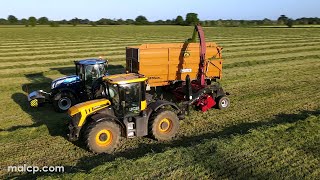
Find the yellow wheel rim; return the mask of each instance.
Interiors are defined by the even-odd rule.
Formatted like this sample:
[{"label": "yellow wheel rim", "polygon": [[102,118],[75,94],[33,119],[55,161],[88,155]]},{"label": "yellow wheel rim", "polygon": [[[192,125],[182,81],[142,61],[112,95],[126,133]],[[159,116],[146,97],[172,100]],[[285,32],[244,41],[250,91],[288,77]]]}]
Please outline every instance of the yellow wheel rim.
[{"label": "yellow wheel rim", "polygon": [[108,129],[104,129],[102,130],[101,130],[97,133],[95,138],[96,142],[99,146],[107,146],[111,143],[113,138],[112,135],[111,131],[107,130]]},{"label": "yellow wheel rim", "polygon": [[159,123],[158,128],[160,132],[165,133],[170,132],[170,131],[172,128],[172,121],[169,119],[166,118],[162,119]]},{"label": "yellow wheel rim", "polygon": [[33,107],[37,107],[38,105],[38,100],[36,99],[34,99],[30,101],[30,106]]}]

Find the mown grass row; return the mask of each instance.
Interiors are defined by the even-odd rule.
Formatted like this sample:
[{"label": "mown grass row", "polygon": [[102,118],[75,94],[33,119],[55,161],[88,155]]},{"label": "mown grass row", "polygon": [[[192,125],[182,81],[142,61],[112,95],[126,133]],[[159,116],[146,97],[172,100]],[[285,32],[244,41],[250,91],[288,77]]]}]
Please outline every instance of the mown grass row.
[{"label": "mown grass row", "polygon": [[[44,43],[38,42],[31,42],[28,44],[22,43],[24,44],[5,45],[1,44],[1,49],[6,49],[11,50],[9,49],[16,48],[18,51],[21,47],[23,49],[30,48],[34,48],[41,47],[45,46],[50,47],[50,46],[55,47],[55,46],[60,47],[66,46],[70,48],[75,46],[92,45],[104,45],[108,44],[112,45],[119,44],[120,41],[122,45],[123,44],[133,44],[146,43],[167,42],[184,42],[184,39],[173,38],[169,38],[167,39],[148,39],[146,40],[142,39],[134,40],[130,40],[120,39],[112,41],[108,40],[103,40],[103,39],[95,41],[87,41],[89,42],[83,41],[68,42],[60,41],[54,42],[48,41],[50,42],[46,41]],[[224,40],[210,39],[206,41],[212,41],[222,43],[226,43],[229,45],[239,45],[239,43],[243,44],[245,46],[252,44],[259,43],[268,43],[266,42],[273,43],[296,42],[308,42],[313,41],[320,42],[316,39],[312,38],[308,39],[309,38],[289,39],[271,39],[265,38],[267,39],[255,40],[234,40],[226,39]]]},{"label": "mown grass row", "polygon": [[[99,52],[104,51],[106,55],[110,55],[119,53],[119,54],[124,52],[125,47],[137,44],[126,44],[125,42],[120,45],[109,44],[103,45],[88,45],[76,47],[72,47],[68,46],[64,47],[49,47],[38,49],[40,48],[26,49],[22,50],[24,51],[14,50],[13,49],[11,53],[6,50],[0,50],[0,52],[4,52],[0,56],[3,58],[7,57],[14,58],[22,56],[37,56],[55,55],[71,53],[84,53],[95,52],[95,51]],[[228,45],[228,49],[223,52],[232,52],[236,50],[238,51],[235,53],[257,50],[274,50],[272,51],[291,48],[297,49],[303,49],[305,48],[319,46],[320,41],[311,42],[309,40],[308,42],[302,43],[294,42],[287,46],[283,45],[288,43],[286,43],[267,45],[258,45],[254,46],[251,44],[249,44],[249,47],[244,48],[241,46],[237,46],[233,47]]]},{"label": "mown grass row", "polygon": [[[63,75],[73,72],[72,61],[74,57],[67,57],[38,60],[29,56],[36,50],[29,49],[30,53],[26,59],[31,61],[11,62],[15,64],[10,67],[10,60],[2,61],[6,64],[0,68],[0,103],[7,106],[0,106],[0,158],[0,176],[6,177],[33,178],[33,174],[9,174],[4,167],[11,165],[64,165],[67,172],[63,174],[35,174],[44,178],[51,175],[55,178],[84,178],[107,177],[111,179],[141,178],[146,179],[164,178],[183,179],[244,179],[248,177],[262,179],[268,178],[275,179],[299,179],[304,178],[315,179],[320,175],[319,140],[320,126],[319,122],[320,96],[319,52],[316,38],[319,34],[317,29],[278,29],[222,28],[206,28],[206,37],[220,36],[226,50],[222,83],[225,90],[231,93],[232,106],[227,111],[211,110],[207,112],[191,111],[191,115],[181,122],[181,127],[177,138],[170,142],[163,143],[145,138],[125,140],[120,148],[112,155],[95,155],[86,150],[83,143],[73,144],[66,140],[67,118],[66,114],[53,113],[52,107],[48,105],[39,109],[30,109],[22,85],[28,84],[39,89],[48,88],[51,80]],[[25,39],[31,39],[33,31],[37,31],[38,39],[54,41],[64,36],[71,41],[80,42],[82,38],[95,35],[102,37],[122,36],[124,40],[116,46],[126,46],[126,39],[144,36],[173,37],[176,30],[189,35],[192,28],[160,27],[123,27],[109,28],[109,31],[120,30],[105,35],[105,29],[83,28],[75,28],[73,33],[68,29],[46,29],[41,34],[41,29],[15,30],[16,34],[4,38],[8,40],[22,39],[22,34],[26,34]],[[117,73],[124,64],[123,59],[119,58],[112,62],[111,73]],[[301,38],[312,34],[315,41]],[[246,48],[241,49],[242,40],[246,40],[247,36],[252,42],[242,41]],[[94,55],[94,51],[77,57]],[[264,51],[260,50],[269,46],[270,50]],[[273,42],[278,48],[271,48]],[[2,57],[6,52],[0,51]],[[132,30],[137,36],[130,34]],[[275,41],[267,41],[272,37]],[[291,40],[285,41],[286,36]],[[231,41],[238,38],[238,42]],[[73,47],[67,49],[72,51]]]},{"label": "mown grass row", "polygon": [[[111,44],[119,42],[125,42],[129,44],[141,43],[141,42],[145,43],[162,42],[184,42],[185,39],[181,39],[174,37],[170,38],[162,39],[156,39],[152,38],[148,39],[137,39],[139,40],[131,39],[121,39],[113,40],[107,39],[109,40],[102,39],[94,41],[95,40],[83,41],[73,41],[75,42],[69,41],[49,41],[51,40],[41,42],[37,41],[25,43],[14,43],[10,44],[10,43],[7,44],[3,42],[0,46],[1,48],[10,49],[11,47],[22,48],[45,46],[67,46],[72,47],[78,45],[92,45],[96,44],[99,45],[109,43]],[[282,38],[271,39],[267,38],[261,39],[251,39],[253,40],[247,39],[243,40],[226,38],[227,39],[209,39],[206,41],[213,41],[218,42],[227,43],[231,44],[235,42],[240,42],[244,44],[262,42],[268,42],[272,43],[283,42],[300,42],[308,40],[316,40],[312,38],[308,39],[309,38],[286,38],[280,39]]]},{"label": "mown grass row", "polygon": [[[29,48],[18,48],[20,49],[15,48],[10,50],[6,49],[0,49],[0,53],[4,53],[2,55],[6,57],[9,56],[25,54],[33,55],[37,55],[51,53],[74,52],[86,50],[96,51],[97,50],[104,50],[105,52],[122,50],[123,51],[124,51],[124,47],[137,45],[137,43],[133,44],[127,43],[123,43],[119,45],[106,45],[106,47],[101,45],[90,45],[71,47],[73,46],[63,46],[47,47],[35,48],[37,47]],[[227,45],[227,48],[225,48],[224,52],[241,51],[247,51],[267,49],[280,49],[285,47],[288,48],[294,47],[319,46],[320,41],[313,40],[315,41],[309,41],[301,43],[302,42],[293,42],[289,44],[284,42],[277,44],[279,43],[272,43],[248,44],[244,44],[236,46],[230,46],[230,44]],[[249,46],[247,47],[242,47],[244,46]]]},{"label": "mown grass row", "polygon": [[[39,65],[41,59],[41,63],[48,63],[52,64],[53,62],[57,63],[61,60],[65,62],[72,57],[77,58],[84,57],[88,54],[88,57],[94,57],[99,54],[103,54],[109,59],[113,60],[119,57],[124,57],[124,50],[114,51],[110,51],[106,54],[105,51],[90,51],[79,51],[82,53],[76,53],[76,51],[69,53],[54,53],[47,55],[35,55],[32,53],[30,53],[28,58],[28,53],[21,57],[17,56],[14,58],[9,56],[0,60],[2,61],[8,61],[7,59],[11,60],[10,62],[6,62],[1,65],[0,66],[1,69],[9,68],[11,66],[5,66],[8,64],[12,66],[19,64],[16,68],[23,67],[22,62],[26,65],[36,61],[34,59],[40,60],[38,62]],[[275,49],[253,50],[249,50],[239,51],[229,52],[231,51],[226,52],[224,58],[229,59],[235,59],[244,57],[261,56],[277,54],[282,54],[280,55],[289,54],[303,52],[319,52],[320,50],[317,45],[313,46],[307,46],[287,48],[281,48],[274,50]],[[96,52],[93,54],[90,52]],[[6,56],[4,53],[2,56]]]},{"label": "mown grass row", "polygon": [[[8,61],[9,58],[11,62],[6,62],[1,65],[2,69],[13,67],[12,62],[16,62],[20,64],[16,68],[26,67],[29,64],[35,64],[30,62],[37,60],[42,60],[40,61],[49,65],[58,64],[57,62],[66,61],[73,57],[73,59],[84,57],[88,55],[88,57],[95,57],[99,54],[105,54],[109,59],[114,60],[124,58],[123,52],[121,50],[113,51],[115,50],[104,52],[106,51],[100,51],[100,52],[92,50],[80,51],[82,53],[75,53],[78,51],[70,51],[71,53],[67,53],[69,51],[64,51],[65,53],[60,53],[58,54],[54,51],[45,55],[41,53],[30,53],[20,54],[25,56],[19,56],[11,57],[5,53],[0,56],[7,57],[0,60],[4,61]],[[247,57],[267,55],[277,54],[278,53],[282,55],[285,54],[289,54],[310,51],[319,51],[317,44],[311,45],[313,46],[289,47],[277,48],[276,50],[273,48],[262,50],[258,50],[261,48],[255,49],[243,49],[242,51],[232,52],[232,48],[224,53],[226,54],[225,58],[230,59],[234,59],[243,57]],[[21,62],[28,62],[30,63],[24,63],[26,65],[21,65]],[[67,64],[66,62],[62,62],[61,65]],[[46,63],[52,60],[56,63],[52,63],[54,62]],[[12,66],[4,66],[9,63]],[[95,52],[95,54],[89,54],[91,52]],[[252,51],[256,51],[253,54]]]},{"label": "mown grass row", "polygon": [[[101,31],[101,32],[94,35],[96,36],[91,35],[84,37],[80,39],[71,38],[71,39],[61,36],[55,37],[36,37],[29,39],[25,42],[21,42],[27,40],[24,38],[20,38],[25,36],[24,33],[20,34],[21,37],[14,37],[16,38],[11,37],[7,39],[7,35],[2,39],[3,45],[8,45],[12,44],[17,45],[26,45],[37,42],[41,43],[58,42],[70,43],[79,42],[101,42],[101,40],[105,41],[109,40],[110,41],[124,40],[122,41],[145,40],[165,40],[169,39],[169,36],[176,34],[174,39],[178,39],[185,36],[189,32],[184,32],[181,34],[171,33],[167,33],[167,36],[151,35],[153,36],[138,36],[142,39],[137,39],[136,37],[122,36],[113,36],[109,34],[105,34],[105,31]],[[282,39],[289,40],[312,39],[312,37],[308,36],[290,36],[272,35],[267,37],[263,36],[244,36],[236,37],[235,36],[229,37],[225,36],[223,37],[207,36],[206,39],[214,39],[220,41],[220,40],[237,41],[253,41],[266,40],[264,39],[271,40],[277,40]],[[206,31],[206,33],[212,34],[217,32],[213,31]],[[107,39],[101,39],[101,37],[110,37]],[[37,32],[42,34],[45,29],[42,29],[42,32]],[[29,33],[35,33],[34,31]],[[5,33],[2,34],[6,35]],[[189,35],[191,31],[190,30]]]}]

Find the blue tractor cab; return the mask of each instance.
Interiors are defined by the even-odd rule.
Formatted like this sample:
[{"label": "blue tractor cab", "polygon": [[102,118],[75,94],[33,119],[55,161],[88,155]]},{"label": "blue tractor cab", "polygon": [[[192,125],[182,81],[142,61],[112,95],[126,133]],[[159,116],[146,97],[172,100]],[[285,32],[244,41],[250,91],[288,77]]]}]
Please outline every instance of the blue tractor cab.
[{"label": "blue tractor cab", "polygon": [[105,60],[88,59],[86,60],[76,61],[74,62],[76,66],[76,74],[85,85],[88,86],[92,87],[93,83],[94,82],[98,79],[108,74],[106,70],[108,65]]},{"label": "blue tractor cab", "polygon": [[108,65],[108,61],[100,59],[84,59],[86,60],[74,61],[76,73],[75,75],[68,76],[56,79],[52,81],[51,86],[51,92],[46,92],[42,90],[38,90],[33,92],[28,95],[28,100],[32,107],[38,107],[40,104],[48,102],[53,104],[54,108],[57,112],[63,112],[68,110],[72,106],[80,102],[83,102],[97,97],[96,93],[97,89],[96,84],[102,81],[102,77],[108,75],[107,71]]}]

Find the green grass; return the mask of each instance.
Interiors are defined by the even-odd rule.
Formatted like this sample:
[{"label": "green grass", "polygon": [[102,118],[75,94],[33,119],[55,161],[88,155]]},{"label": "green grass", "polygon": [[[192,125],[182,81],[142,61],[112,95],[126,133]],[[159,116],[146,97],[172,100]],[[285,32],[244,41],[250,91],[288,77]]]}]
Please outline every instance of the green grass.
[{"label": "green grass", "polygon": [[[70,143],[66,138],[68,118],[66,114],[56,114],[50,104],[35,110],[29,107],[26,98],[26,84],[29,91],[37,89],[48,90],[51,80],[73,72],[73,60],[103,55],[111,62],[110,73],[119,73],[123,71],[126,46],[138,45],[143,43],[182,42],[192,34],[192,27],[159,26],[110,26],[106,27],[66,27],[52,28],[46,27],[24,28],[0,28],[0,111],[0,177],[5,178],[69,178],[144,179],[316,179],[320,176],[320,69],[320,28],[205,28],[206,40],[215,42],[224,47],[224,68],[222,84],[231,95],[232,106],[227,110],[221,111],[213,109],[205,113],[194,111],[181,123],[178,135],[173,141],[161,143],[147,138],[141,138],[124,140],[120,148],[112,155],[96,155],[87,151],[83,143]],[[66,173],[45,173],[29,174],[7,173],[7,165],[23,165],[50,166],[61,165],[65,166]]]}]

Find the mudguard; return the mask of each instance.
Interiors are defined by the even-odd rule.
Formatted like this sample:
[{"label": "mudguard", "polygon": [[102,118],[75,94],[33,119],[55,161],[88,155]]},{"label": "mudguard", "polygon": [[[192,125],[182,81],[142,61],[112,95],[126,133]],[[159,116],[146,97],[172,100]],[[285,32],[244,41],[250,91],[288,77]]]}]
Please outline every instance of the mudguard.
[{"label": "mudguard", "polygon": [[60,98],[60,96],[53,97],[55,96],[53,95],[55,95],[59,93],[66,92],[70,92],[75,98],[76,99],[80,99],[80,96],[79,98],[78,94],[74,89],[70,88],[60,88],[62,89],[57,89],[53,90],[51,94],[52,96],[52,98],[54,98],[54,100],[59,100]]},{"label": "mudguard", "polygon": [[155,102],[153,102],[149,104],[146,112],[148,118],[146,119],[149,119],[152,113],[165,106],[170,106],[174,109],[175,109],[178,116],[180,120],[181,120],[185,118],[184,116],[185,112],[183,111],[186,111],[180,108],[174,103],[164,100],[158,100]]},{"label": "mudguard", "polygon": [[[69,127],[70,133],[68,134],[69,140],[73,141],[78,139],[81,128],[86,124],[87,118],[104,109],[110,106],[111,104],[110,100],[104,99],[96,99],[98,100],[93,100],[81,103],[71,107],[68,111],[68,114],[71,119],[69,125]],[[98,121],[102,119],[97,116],[94,120]]]},{"label": "mudguard", "polygon": [[93,100],[81,103],[71,107],[70,109],[69,107],[68,114],[71,118],[72,117],[77,114],[80,113],[80,119],[77,124],[75,124],[76,126],[81,127],[85,122],[86,118],[94,113],[103,109],[106,108],[111,105],[111,102],[109,100],[105,99],[96,99],[98,100]]}]

